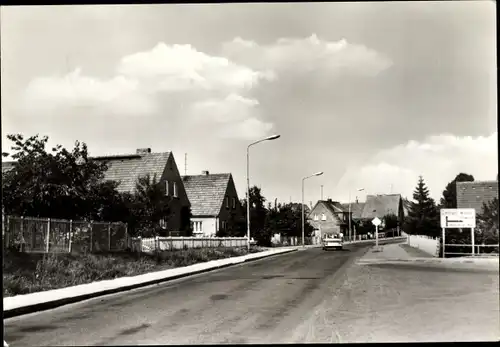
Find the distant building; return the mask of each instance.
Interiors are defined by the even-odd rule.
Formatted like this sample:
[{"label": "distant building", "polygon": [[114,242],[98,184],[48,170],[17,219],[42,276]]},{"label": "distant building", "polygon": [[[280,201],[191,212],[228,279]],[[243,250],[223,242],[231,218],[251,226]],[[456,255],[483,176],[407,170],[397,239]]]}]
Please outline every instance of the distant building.
[{"label": "distant building", "polygon": [[191,203],[191,208],[192,216],[191,221],[194,235],[208,237],[215,236],[219,230],[228,230],[232,227],[231,223],[244,220],[243,208],[238,197],[234,182],[231,173],[210,174],[207,170],[200,175],[187,175],[182,177],[185,188],[189,199]]},{"label": "distant building", "polygon": [[308,216],[312,226],[321,231],[321,235],[330,234],[337,234],[342,232],[342,233],[347,236],[349,219],[349,213],[339,202],[329,199],[327,200],[319,200],[314,206]]},{"label": "distant building", "polygon": [[382,220],[384,216],[392,214],[398,217],[399,225],[402,226],[404,222],[405,213],[404,208],[404,203],[402,198],[400,194],[386,194],[382,195],[368,195],[361,216],[362,219],[372,219],[376,217]]},{"label": "distant building", "polygon": [[484,181],[462,182],[457,182],[456,186],[457,208],[473,208],[476,210],[476,214],[482,213],[483,203],[487,203],[495,198],[499,197],[498,181],[492,181]]}]

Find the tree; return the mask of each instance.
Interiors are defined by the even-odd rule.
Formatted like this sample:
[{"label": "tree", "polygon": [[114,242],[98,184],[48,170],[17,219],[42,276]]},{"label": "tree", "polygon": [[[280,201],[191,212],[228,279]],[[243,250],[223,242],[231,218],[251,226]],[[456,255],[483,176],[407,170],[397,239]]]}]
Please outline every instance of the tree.
[{"label": "tree", "polygon": [[391,213],[389,213],[383,217],[384,224],[386,229],[388,230],[397,228],[399,223],[398,222],[398,218],[395,214]]},{"label": "tree", "polygon": [[440,200],[440,208],[457,208],[456,184],[458,182],[470,182],[474,181],[474,176],[464,173],[459,173],[455,178],[455,179],[448,183],[444,191],[443,190],[443,195]]},{"label": "tree", "polygon": [[410,234],[425,235],[434,237],[439,236],[440,231],[439,224],[439,215],[434,200],[429,195],[429,191],[425,184],[422,176],[420,176],[418,184],[413,194],[413,199],[410,203],[408,214],[405,223],[405,231]]},{"label": "tree", "polygon": [[[481,213],[478,214],[477,219],[478,223],[477,228],[479,235],[477,243],[492,244],[499,244],[499,199],[495,197],[495,198],[487,203],[483,203],[483,207]],[[487,248],[485,251],[488,252]]]},{"label": "tree", "polygon": [[[48,137],[32,136],[26,139],[20,134],[10,135],[6,137],[15,144],[11,148],[13,152],[12,158],[16,160],[13,165],[13,169],[2,174],[3,205],[7,214],[70,219],[89,219],[98,214],[99,203],[103,198],[103,194],[110,194],[114,197],[106,198],[112,200],[116,195],[116,186],[102,181],[107,168],[106,164],[94,161],[89,158],[86,144],[76,141],[72,151],[68,151],[60,145],[55,146],[50,153],[46,149]],[[3,153],[4,157],[10,153]]]},{"label": "tree", "polygon": [[[267,230],[264,229],[267,215],[267,210],[264,204],[266,200],[261,193],[261,189],[256,186],[251,187],[249,192],[250,202],[250,220],[251,228],[250,232],[252,237],[256,240],[259,245],[269,245],[271,240],[272,236],[267,233]],[[244,200],[243,206],[245,213],[245,220],[247,213],[247,204]]]},{"label": "tree", "polygon": [[172,196],[166,196],[164,186],[160,185],[155,174],[152,178],[149,174],[138,178],[136,185],[134,194],[131,203],[130,210],[133,217],[128,221],[135,233],[144,236],[160,235],[166,233],[163,222],[167,222],[168,216],[170,213],[170,204],[172,200]]}]

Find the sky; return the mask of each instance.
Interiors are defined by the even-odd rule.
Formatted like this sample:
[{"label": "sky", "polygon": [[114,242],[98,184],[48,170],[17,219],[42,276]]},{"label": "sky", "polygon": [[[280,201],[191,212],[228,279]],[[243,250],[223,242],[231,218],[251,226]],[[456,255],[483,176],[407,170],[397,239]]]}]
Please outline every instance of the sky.
[{"label": "sky", "polygon": [[181,174],[200,174],[203,169],[213,173],[231,172],[241,199],[246,193],[246,146],[275,133],[282,136],[275,141],[265,141],[250,148],[250,184],[259,186],[268,201],[301,201],[301,179],[323,170],[324,175],[305,180],[304,200],[308,204],[322,197],[344,202],[357,197],[362,202],[368,194],[399,193],[410,198],[421,174],[434,198],[438,201],[446,184],[461,172],[472,174],[476,180],[495,180],[498,170],[495,3],[491,1],[425,2],[278,3],[241,4],[14,6],[0,8],[1,50],[1,91],[2,152],[11,150],[7,134],[48,135],[51,143],[72,147],[76,139],[87,144],[91,155],[128,154],[148,146],[153,152],[172,151]]}]

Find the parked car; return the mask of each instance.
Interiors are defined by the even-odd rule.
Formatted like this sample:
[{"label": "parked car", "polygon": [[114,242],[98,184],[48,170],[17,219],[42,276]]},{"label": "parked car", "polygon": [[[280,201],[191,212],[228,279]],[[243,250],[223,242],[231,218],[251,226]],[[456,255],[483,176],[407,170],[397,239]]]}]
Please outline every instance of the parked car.
[{"label": "parked car", "polygon": [[340,250],[343,249],[343,235],[339,234],[334,234],[336,235],[326,235],[326,236],[323,241],[323,250],[334,249]]}]

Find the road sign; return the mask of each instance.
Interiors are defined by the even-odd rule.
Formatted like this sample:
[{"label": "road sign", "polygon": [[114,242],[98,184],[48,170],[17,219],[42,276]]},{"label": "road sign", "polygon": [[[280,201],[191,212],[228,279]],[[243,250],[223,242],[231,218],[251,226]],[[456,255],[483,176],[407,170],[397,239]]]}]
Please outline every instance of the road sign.
[{"label": "road sign", "polygon": [[476,228],[476,213],[475,209],[471,208],[467,208],[463,209],[440,209],[440,220],[442,228]]},{"label": "road sign", "polygon": [[372,224],[376,226],[379,226],[380,225],[382,221],[377,217],[376,217],[372,220]]}]

